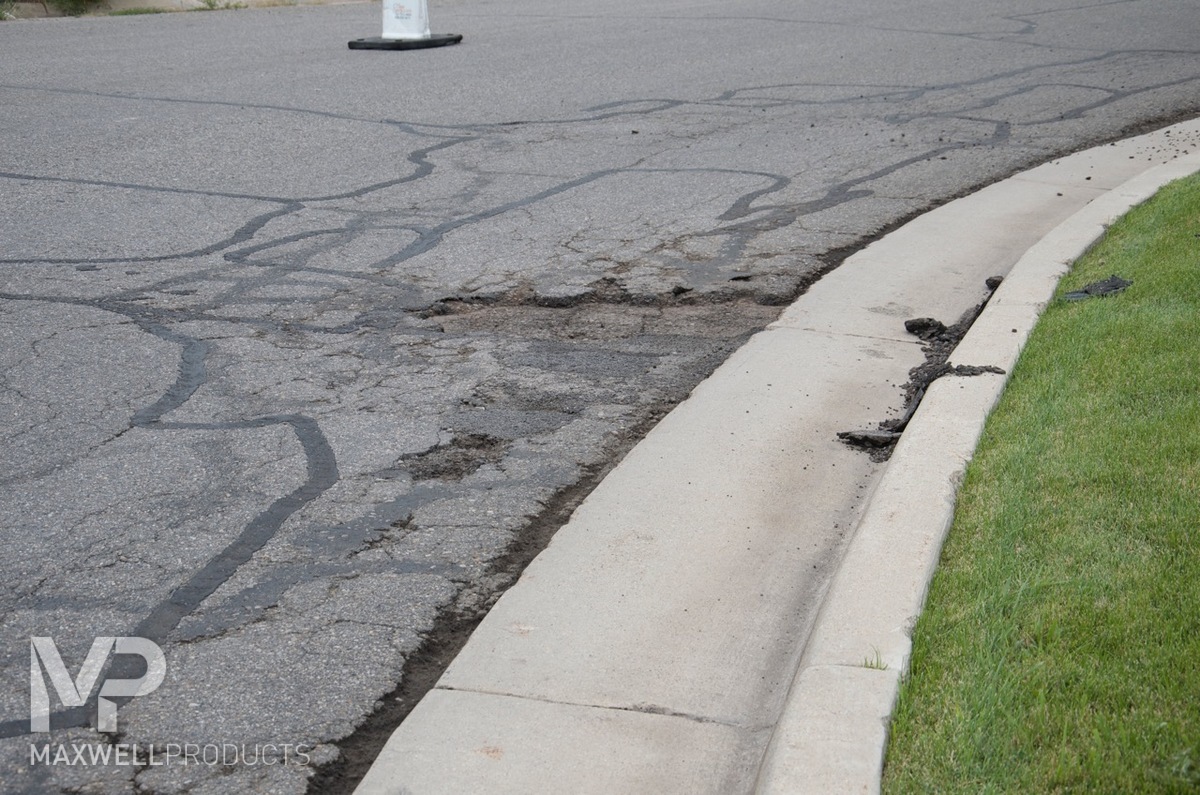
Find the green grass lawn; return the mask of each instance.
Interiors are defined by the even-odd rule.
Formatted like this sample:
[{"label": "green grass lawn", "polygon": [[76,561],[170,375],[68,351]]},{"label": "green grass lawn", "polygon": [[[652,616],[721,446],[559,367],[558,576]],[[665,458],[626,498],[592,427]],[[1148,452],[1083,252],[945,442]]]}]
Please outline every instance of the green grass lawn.
[{"label": "green grass lawn", "polygon": [[894,717],[884,773],[884,792],[1145,793],[1200,792],[1200,178],[1174,183],[1115,225],[1060,284],[1060,294],[1116,273],[1134,282],[1125,292],[1112,297],[1052,303],[1037,326],[986,429],[961,491],[954,523],[915,634],[911,668]]}]

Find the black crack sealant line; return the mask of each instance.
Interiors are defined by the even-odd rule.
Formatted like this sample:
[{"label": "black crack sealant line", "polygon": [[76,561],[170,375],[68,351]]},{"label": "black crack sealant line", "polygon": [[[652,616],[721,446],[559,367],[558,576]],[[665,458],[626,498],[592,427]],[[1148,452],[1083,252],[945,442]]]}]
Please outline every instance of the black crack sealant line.
[{"label": "black crack sealant line", "polygon": [[[107,180],[92,180],[0,171],[0,179],[45,183],[55,183],[130,190],[159,194],[209,197],[260,202],[277,206],[249,219],[225,238],[195,250],[143,257],[119,257],[79,259],[73,258],[0,258],[0,265],[18,264],[87,265],[164,262],[198,258],[249,244],[272,222],[299,213],[312,204],[358,198],[422,179],[433,173],[434,167],[428,158],[434,153],[470,140],[460,135],[410,152],[405,160],[414,168],[408,174],[346,191],[317,196],[284,197],[149,185]],[[280,239],[275,244],[303,239],[309,235],[338,230],[319,230]],[[239,261],[236,257],[226,253],[226,261]],[[250,250],[257,250],[263,246],[255,246]]]},{"label": "black crack sealant line", "polygon": [[[185,582],[177,587],[133,629],[132,636],[146,638],[161,644],[180,622],[210,596],[258,551],[270,541],[289,518],[306,505],[314,501],[339,480],[339,474],[335,454],[315,419],[300,414],[284,414],[224,422],[167,422],[162,417],[183,405],[207,381],[206,361],[211,345],[111,306],[101,308],[131,317],[141,329],[160,339],[181,346],[179,372],[176,380],[155,403],[136,412],[131,419],[131,427],[157,431],[184,430],[246,430],[282,425],[289,426],[302,446],[307,462],[306,481],[290,493],[277,499],[249,522],[239,535]],[[86,705],[53,712],[50,717],[52,729],[83,727],[90,724],[91,710]],[[138,678],[142,663],[119,655],[113,661],[108,678]],[[0,722],[0,739],[31,734],[28,719]],[[126,703],[129,698],[113,698],[118,705]],[[68,302],[95,305],[91,302]]]}]

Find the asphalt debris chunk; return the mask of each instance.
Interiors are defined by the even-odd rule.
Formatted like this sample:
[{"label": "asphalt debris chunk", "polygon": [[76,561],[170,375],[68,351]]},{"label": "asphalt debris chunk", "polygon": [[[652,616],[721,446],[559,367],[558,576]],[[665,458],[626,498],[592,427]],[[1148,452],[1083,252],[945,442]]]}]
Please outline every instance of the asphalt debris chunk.
[{"label": "asphalt debris chunk", "polygon": [[1079,301],[1094,297],[1106,297],[1120,293],[1132,285],[1132,281],[1125,279],[1114,274],[1107,279],[1091,283],[1078,290],[1065,293],[1061,298],[1066,301]]},{"label": "asphalt debris chunk", "polygon": [[1004,369],[995,366],[953,365],[948,364],[949,357],[983,310],[995,289],[1001,284],[1004,278],[996,276],[986,279],[988,294],[982,302],[966,312],[957,322],[950,326],[930,317],[913,318],[905,321],[905,330],[927,343],[921,347],[927,361],[909,371],[909,381],[904,385],[905,405],[901,416],[880,422],[875,429],[860,429],[838,432],[837,437],[846,444],[862,449],[878,462],[886,461],[920,404],[930,384],[939,378],[946,376],[968,377],[987,373],[1005,374]]}]

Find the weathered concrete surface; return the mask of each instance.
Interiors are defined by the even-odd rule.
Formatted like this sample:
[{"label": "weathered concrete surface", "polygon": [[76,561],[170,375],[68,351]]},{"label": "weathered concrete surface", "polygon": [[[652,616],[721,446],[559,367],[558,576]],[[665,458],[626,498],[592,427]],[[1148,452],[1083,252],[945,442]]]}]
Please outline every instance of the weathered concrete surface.
[{"label": "weathered concrete surface", "polygon": [[[391,689],[439,615],[477,615],[511,579],[521,546],[558,520],[595,474],[830,263],[826,255],[934,202],[1054,154],[1196,106],[1198,66],[1193,9],[1159,1],[1082,8],[934,2],[909,5],[755,2],[729,9],[675,2],[610,5],[528,1],[435,5],[435,28],[466,34],[464,45],[415,55],[348,52],[346,40],[378,33],[378,8],[369,5],[107,19],[32,21],[0,24],[0,197],[0,370],[4,376],[0,498],[4,545],[2,779],[12,788],[127,790],[134,778],[146,791],[297,791]],[[124,741],[305,744],[310,764],[248,767],[28,768],[28,637],[54,636],[74,672],[95,635],[148,635],[167,649],[168,682],[120,710]],[[63,727],[50,740],[96,736]],[[87,721],[56,709],[55,725]]]}]

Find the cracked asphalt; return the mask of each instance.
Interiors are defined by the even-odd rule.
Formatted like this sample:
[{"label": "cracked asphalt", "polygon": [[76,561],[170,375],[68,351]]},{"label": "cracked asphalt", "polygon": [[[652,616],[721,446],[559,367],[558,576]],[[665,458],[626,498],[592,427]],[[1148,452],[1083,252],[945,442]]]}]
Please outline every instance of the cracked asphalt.
[{"label": "cracked asphalt", "polygon": [[[434,0],[434,31],[464,33],[463,45],[420,52],[349,52],[346,41],[379,33],[376,4],[0,23],[0,571],[6,584],[0,615],[0,783],[7,792],[282,793],[330,787],[347,753],[374,742],[356,728],[400,694],[427,637],[482,614],[605,469],[730,353],[856,244],[937,203],[1054,156],[1200,111],[1200,11],[1190,0],[922,2],[749,0],[741,3]],[[156,691],[122,704],[116,737],[94,733],[92,708],[52,704],[50,735],[29,735],[29,637],[52,636],[73,676],[96,636],[147,636],[165,649],[168,678]],[[284,765],[30,765],[30,742],[302,746]]]}]

